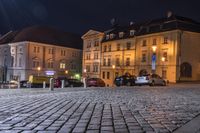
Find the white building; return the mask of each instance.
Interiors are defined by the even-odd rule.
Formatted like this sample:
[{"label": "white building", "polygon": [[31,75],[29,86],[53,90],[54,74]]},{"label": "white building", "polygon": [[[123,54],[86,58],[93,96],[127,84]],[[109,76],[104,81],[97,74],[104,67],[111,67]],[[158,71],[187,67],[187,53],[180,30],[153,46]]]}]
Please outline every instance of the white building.
[{"label": "white building", "polygon": [[52,75],[55,77],[73,76],[76,74],[81,74],[82,50],[81,51],[82,43],[81,38],[78,36],[73,34],[67,33],[58,32],[58,31],[47,28],[41,27],[30,27],[18,32],[11,32],[5,36],[0,39],[0,81],[21,80],[26,80],[31,75],[39,75],[48,76]]}]

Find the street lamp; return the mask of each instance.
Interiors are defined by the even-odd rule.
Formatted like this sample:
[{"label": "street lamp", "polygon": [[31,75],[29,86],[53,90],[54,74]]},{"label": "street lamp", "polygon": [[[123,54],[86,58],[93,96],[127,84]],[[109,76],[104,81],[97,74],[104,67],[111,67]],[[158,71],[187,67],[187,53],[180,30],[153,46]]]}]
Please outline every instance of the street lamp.
[{"label": "street lamp", "polygon": [[156,54],[157,46],[152,46],[153,55],[152,56],[152,73],[155,74],[156,70]]},{"label": "street lamp", "polygon": [[114,82],[115,76],[114,71],[116,67],[114,66],[116,65],[112,65],[113,73],[113,85],[112,85],[114,88]]},{"label": "street lamp", "polygon": [[65,74],[68,74],[68,70],[65,70]]},{"label": "street lamp", "polygon": [[38,77],[41,70],[41,67],[37,67],[38,75]]}]

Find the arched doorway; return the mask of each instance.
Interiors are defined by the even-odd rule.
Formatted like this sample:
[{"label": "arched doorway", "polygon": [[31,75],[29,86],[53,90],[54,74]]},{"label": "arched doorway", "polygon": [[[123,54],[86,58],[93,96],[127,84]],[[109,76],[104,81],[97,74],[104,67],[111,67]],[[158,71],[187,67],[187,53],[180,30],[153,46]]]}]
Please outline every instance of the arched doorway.
[{"label": "arched doorway", "polygon": [[192,66],[187,62],[185,62],[181,64],[180,72],[180,76],[183,77],[189,78],[192,77]]},{"label": "arched doorway", "polygon": [[142,69],[141,71],[140,69],[139,76],[146,75],[149,73],[145,70],[147,69]]}]

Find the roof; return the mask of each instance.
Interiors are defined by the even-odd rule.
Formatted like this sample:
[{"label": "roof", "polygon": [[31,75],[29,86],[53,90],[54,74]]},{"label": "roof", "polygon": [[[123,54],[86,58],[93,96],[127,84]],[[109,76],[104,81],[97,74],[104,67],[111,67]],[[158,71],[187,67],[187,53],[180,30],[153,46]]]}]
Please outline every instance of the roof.
[{"label": "roof", "polygon": [[[116,26],[109,30],[105,31],[105,36],[103,40],[103,42],[128,38],[134,37],[132,36],[130,36],[130,30],[134,30],[135,32],[134,36],[140,36],[148,34],[163,32],[168,31],[179,29],[180,30],[196,32],[200,33],[200,23],[193,20],[192,19],[174,15],[172,15],[172,16],[164,18],[149,20],[143,22],[137,23],[131,24],[133,25],[123,26]],[[106,35],[110,35],[108,34],[114,34],[115,36],[111,39],[106,40]],[[119,32],[123,32],[124,34],[125,35],[121,38],[119,38]]]},{"label": "roof", "polygon": [[63,32],[51,28],[40,26],[32,26],[34,27],[29,27],[21,30],[19,31],[12,31],[6,34],[0,38],[0,44],[13,43],[26,41],[42,43],[59,46],[74,48],[78,49],[82,49],[82,43],[81,36],[78,35],[73,33]]}]

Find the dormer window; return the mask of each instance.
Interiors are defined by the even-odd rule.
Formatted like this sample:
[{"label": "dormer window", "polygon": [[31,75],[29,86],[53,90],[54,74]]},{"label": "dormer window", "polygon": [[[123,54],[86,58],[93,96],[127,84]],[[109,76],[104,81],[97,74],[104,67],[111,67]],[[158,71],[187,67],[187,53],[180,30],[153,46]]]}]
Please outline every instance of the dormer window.
[{"label": "dormer window", "polygon": [[106,35],[106,40],[108,40],[110,36],[108,35]]},{"label": "dormer window", "polygon": [[134,36],[135,34],[135,30],[130,30],[130,36]]},{"label": "dormer window", "polygon": [[119,32],[119,38],[123,38],[124,36],[124,32]]},{"label": "dormer window", "polygon": [[110,34],[110,39],[113,39],[114,38],[114,34]]}]

